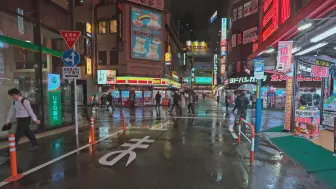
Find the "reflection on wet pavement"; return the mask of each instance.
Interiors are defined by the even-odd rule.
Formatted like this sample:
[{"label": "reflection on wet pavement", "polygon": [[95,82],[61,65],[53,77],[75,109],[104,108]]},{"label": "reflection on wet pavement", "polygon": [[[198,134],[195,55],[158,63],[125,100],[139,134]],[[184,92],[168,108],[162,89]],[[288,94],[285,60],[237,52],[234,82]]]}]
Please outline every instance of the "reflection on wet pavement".
[{"label": "reflection on wet pavement", "polygon": [[[234,122],[235,115],[210,100],[198,102],[196,117],[188,115],[188,111],[183,111],[182,115],[174,113],[169,115],[166,108],[162,108],[159,117],[152,107],[138,108],[134,110],[124,109],[129,129],[103,140],[98,144],[90,146],[48,166],[30,174],[14,184],[7,184],[2,188],[17,188],[74,189],[111,188],[124,189],[128,188],[141,189],[236,189],[298,188],[302,189],[319,188],[328,188],[324,184],[320,183],[291,161],[286,155],[282,153],[261,136],[256,138],[255,163],[251,167],[249,163],[249,144],[245,141],[238,145],[228,130],[228,126]],[[90,134],[86,131],[81,133],[78,142],[72,133],[42,141],[40,149],[36,152],[28,152],[25,146],[18,151],[19,172],[27,171],[37,166],[74,150],[88,143]],[[126,167],[128,156],[124,157],[113,166],[106,166],[99,163],[99,159],[108,153],[128,149],[120,145],[127,143],[132,143],[130,139],[140,139],[147,136],[155,143],[148,143],[148,148],[137,148],[133,150],[136,154],[136,159]],[[96,136],[98,140],[108,136],[119,130],[121,125],[120,113],[117,109],[113,114],[100,110],[97,114],[96,120],[98,128],[96,128]],[[283,112],[277,111],[264,111],[263,115],[265,127],[278,126]],[[2,181],[9,174],[9,164],[0,166],[0,177]],[[247,119],[253,121],[253,110],[249,110]],[[116,156],[108,158],[109,162]]]}]

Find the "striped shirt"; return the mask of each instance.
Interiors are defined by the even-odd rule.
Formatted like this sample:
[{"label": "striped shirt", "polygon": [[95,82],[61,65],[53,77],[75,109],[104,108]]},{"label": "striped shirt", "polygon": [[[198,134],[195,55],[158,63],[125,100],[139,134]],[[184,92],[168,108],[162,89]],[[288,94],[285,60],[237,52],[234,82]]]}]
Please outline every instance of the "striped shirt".
[{"label": "striped shirt", "polygon": [[31,106],[30,101],[26,99],[22,102],[24,103],[21,102],[23,98],[24,97],[19,97],[19,99],[14,101],[10,109],[7,119],[7,123],[11,122],[12,119],[15,115],[15,118],[22,118],[31,117],[32,120],[35,121],[37,120],[37,117],[33,111],[32,107]]}]

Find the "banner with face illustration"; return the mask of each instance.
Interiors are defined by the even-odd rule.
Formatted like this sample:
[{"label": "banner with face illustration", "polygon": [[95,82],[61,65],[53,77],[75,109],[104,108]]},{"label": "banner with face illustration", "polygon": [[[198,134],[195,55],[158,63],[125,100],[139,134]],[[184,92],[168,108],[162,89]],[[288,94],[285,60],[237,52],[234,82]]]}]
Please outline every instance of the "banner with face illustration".
[{"label": "banner with face illustration", "polygon": [[158,61],[162,61],[162,31],[162,15],[159,13],[136,7],[132,7],[131,12],[131,41],[132,39],[131,46],[131,58],[136,59],[141,59]]}]

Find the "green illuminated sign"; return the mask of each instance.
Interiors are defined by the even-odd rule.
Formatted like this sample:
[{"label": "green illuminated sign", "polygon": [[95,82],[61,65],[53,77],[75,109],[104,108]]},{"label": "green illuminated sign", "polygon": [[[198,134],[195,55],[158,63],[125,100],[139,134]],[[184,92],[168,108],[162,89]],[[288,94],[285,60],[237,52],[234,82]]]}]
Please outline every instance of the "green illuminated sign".
[{"label": "green illuminated sign", "polygon": [[212,77],[196,77],[196,84],[212,84]]},{"label": "green illuminated sign", "polygon": [[48,74],[48,103],[49,121],[49,125],[52,126],[61,125],[62,123],[62,119],[61,102],[61,98],[60,79],[60,75],[58,74]]}]

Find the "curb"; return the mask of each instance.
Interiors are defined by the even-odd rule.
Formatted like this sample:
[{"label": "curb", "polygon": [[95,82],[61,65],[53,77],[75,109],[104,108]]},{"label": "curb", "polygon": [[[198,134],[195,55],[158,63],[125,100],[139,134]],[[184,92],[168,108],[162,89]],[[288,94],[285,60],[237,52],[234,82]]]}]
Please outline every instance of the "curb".
[{"label": "curb", "polygon": [[[71,125],[71,126],[64,127],[57,129],[47,131],[36,134],[36,139],[44,139],[53,137],[61,134],[64,133],[71,131],[75,129],[75,125]],[[0,150],[8,149],[8,141],[3,141],[5,142],[0,142]],[[19,145],[21,145],[29,143],[29,140],[26,138],[28,137],[22,137],[22,138],[19,143]],[[82,131],[88,129],[89,129],[89,124],[84,124],[86,125],[79,126],[79,130]]]}]

